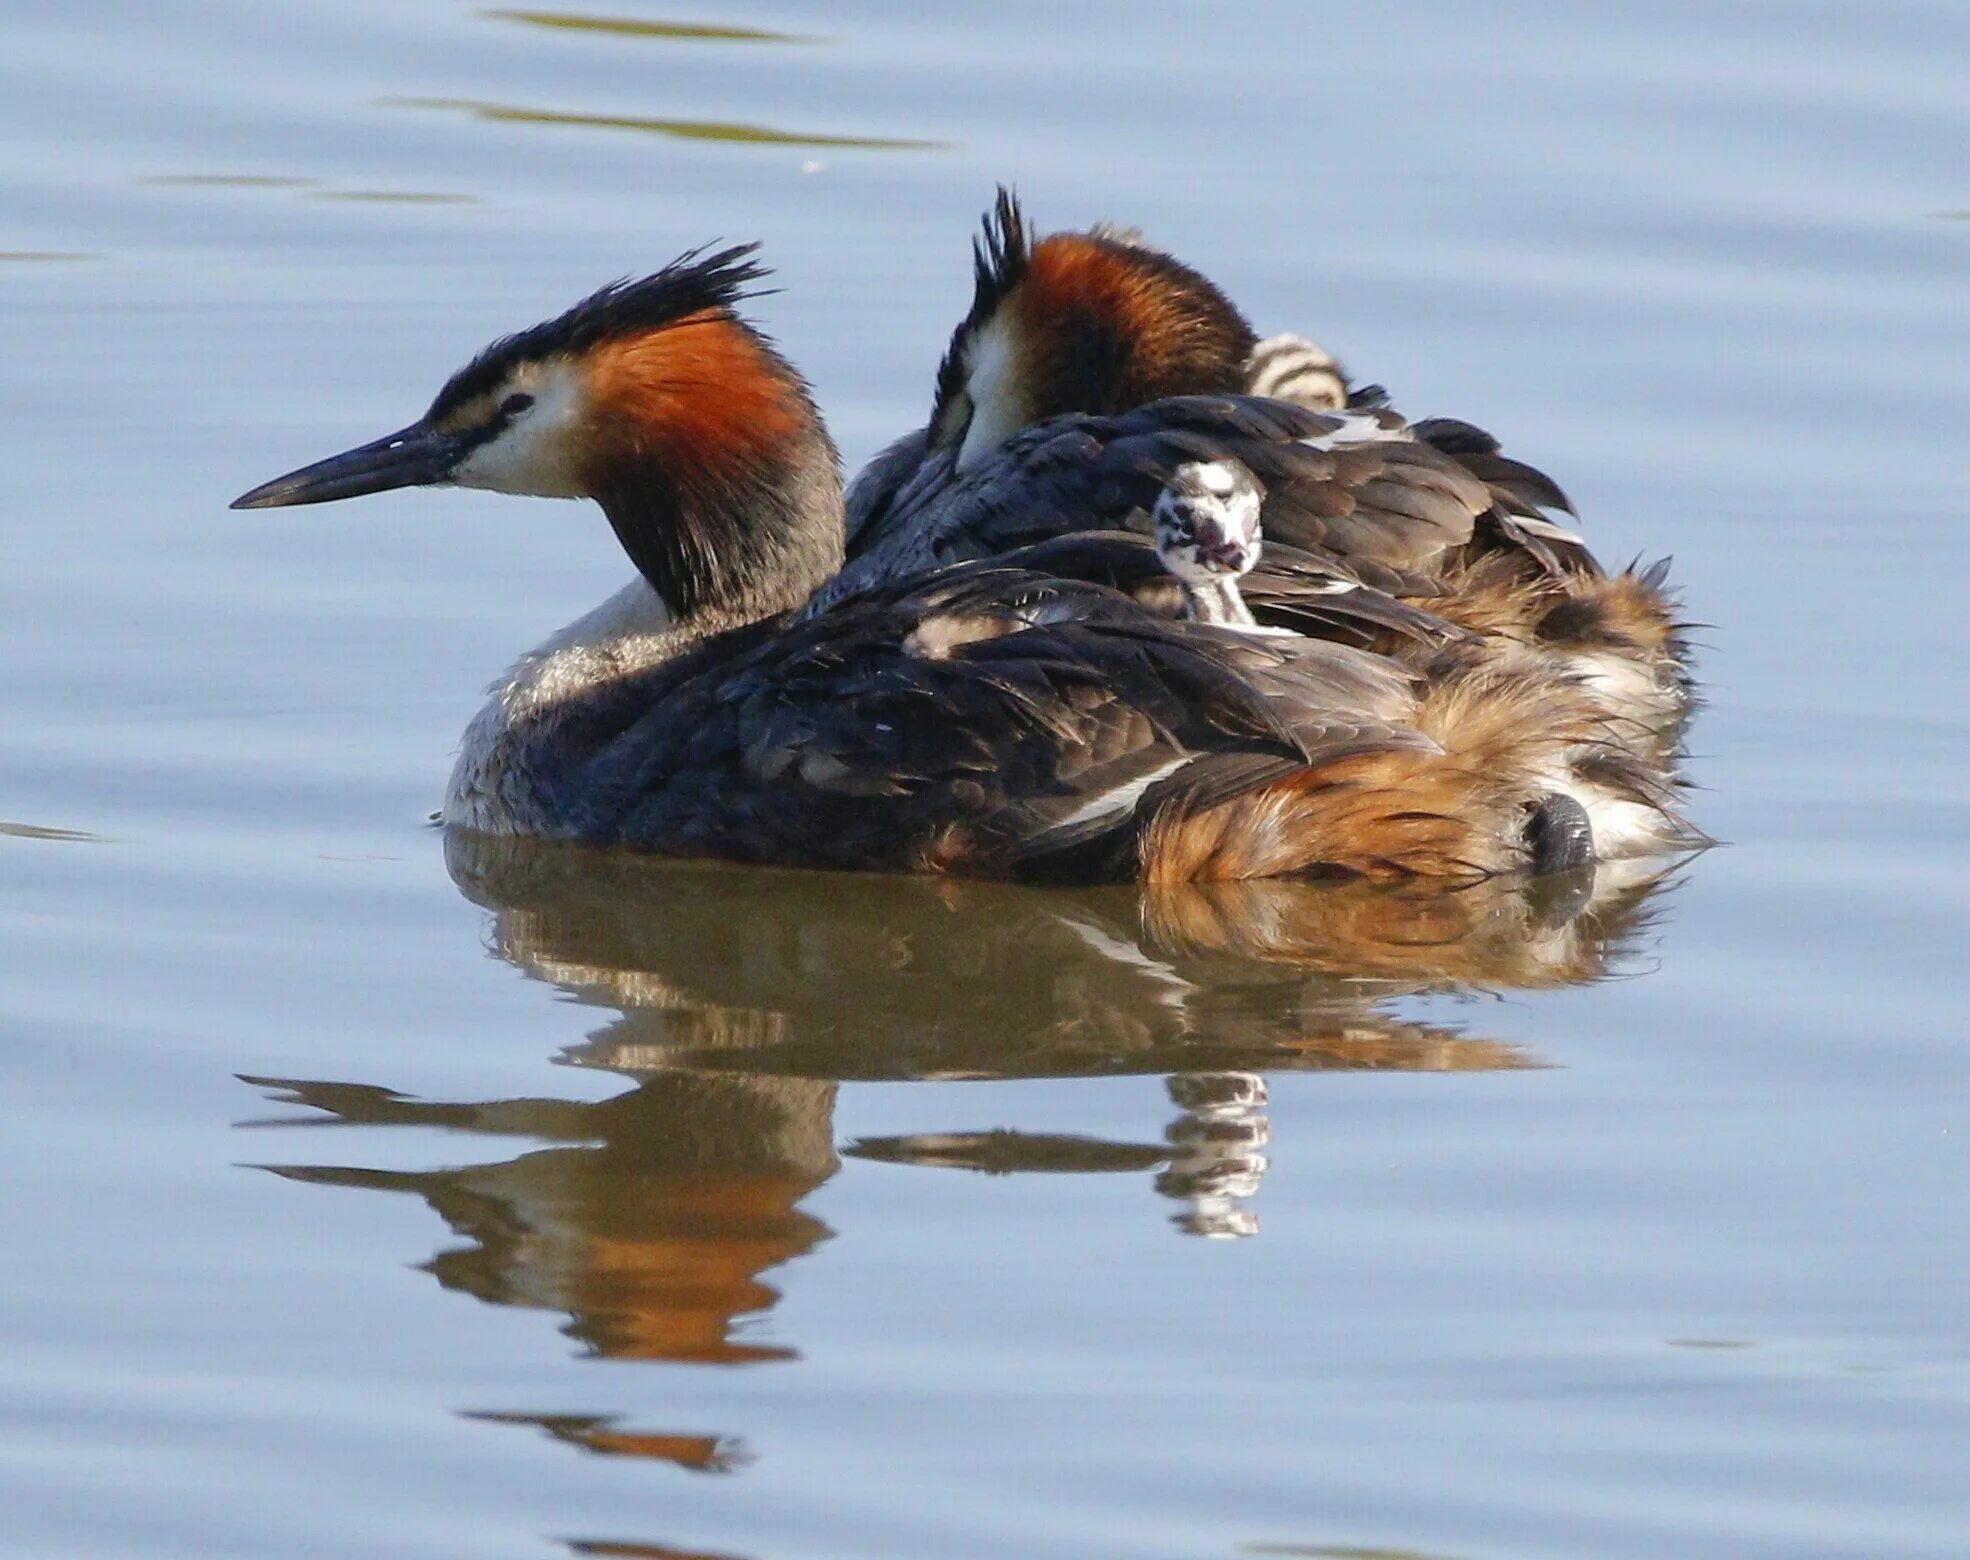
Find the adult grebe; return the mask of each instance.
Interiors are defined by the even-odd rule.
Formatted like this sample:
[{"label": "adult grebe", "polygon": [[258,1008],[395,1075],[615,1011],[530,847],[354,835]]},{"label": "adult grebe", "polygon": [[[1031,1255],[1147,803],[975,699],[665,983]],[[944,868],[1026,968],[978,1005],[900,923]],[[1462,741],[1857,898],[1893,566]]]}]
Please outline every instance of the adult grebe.
[{"label": "adult grebe", "polygon": [[[1246,635],[1160,615],[1108,586],[995,564],[964,564],[881,584],[821,612],[791,613],[841,561],[842,509],[836,456],[803,379],[734,308],[763,273],[747,247],[687,255],[650,278],[609,286],[555,319],[496,342],[450,379],[421,419],[395,434],[276,479],[236,500],[244,509],[326,501],[418,484],[597,500],[643,578],[519,660],[464,737],[442,816],[462,829],[622,843],[665,853],[806,866],[1173,881],[1327,870],[1464,877],[1585,860],[1568,758],[1597,744],[1597,712],[1569,684],[1490,665],[1427,681],[1391,659],[1337,643]],[[1108,475],[1148,508],[1173,464],[1159,434]],[[1255,402],[1296,427],[1319,413]],[[1098,466],[1118,448],[1096,440]]]},{"label": "adult grebe", "polygon": [[[1057,529],[1130,523],[1088,485],[1068,499],[1061,493],[1061,444],[1032,430],[1069,412],[1125,418],[1132,438],[1165,428],[1184,437],[1194,458],[1232,457],[1259,475],[1267,490],[1263,524],[1270,540],[1310,552],[1493,642],[1499,653],[1530,654],[1585,682],[1623,749],[1668,775],[1691,703],[1685,648],[1662,568],[1607,575],[1560,516],[1572,513],[1563,491],[1540,471],[1508,457],[1484,431],[1453,418],[1404,423],[1377,387],[1353,391],[1329,355],[1299,337],[1259,342],[1235,306],[1202,274],[1113,227],[1033,237],[1015,200],[1003,189],[976,245],[974,298],[939,367],[930,422],[881,453],[848,490],[849,562],[829,596],[936,561],[996,556]],[[1258,426],[1235,393],[1279,395],[1327,420]],[[1222,397],[1213,415],[1192,398],[1200,396]],[[1414,662],[1417,652],[1393,642],[1383,647]]]}]

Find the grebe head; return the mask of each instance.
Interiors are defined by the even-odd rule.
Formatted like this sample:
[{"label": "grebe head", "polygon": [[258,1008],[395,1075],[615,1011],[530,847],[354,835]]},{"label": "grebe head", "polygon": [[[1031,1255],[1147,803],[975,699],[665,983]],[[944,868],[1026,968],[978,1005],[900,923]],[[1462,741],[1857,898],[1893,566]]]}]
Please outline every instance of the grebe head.
[{"label": "grebe head", "polygon": [[531,496],[594,499],[602,505],[626,551],[675,615],[707,607],[764,612],[795,603],[838,566],[841,548],[839,463],[803,379],[734,308],[766,274],[748,244],[715,252],[691,251],[650,277],[610,284],[553,319],[494,342],[448,380],[421,418],[397,432],[275,479],[233,501],[236,509],[319,503],[410,486],[449,485]]},{"label": "grebe head", "polygon": [[1152,517],[1156,548],[1163,565],[1187,585],[1213,585],[1242,577],[1256,565],[1261,551],[1260,517],[1263,494],[1256,480],[1239,461],[1221,460],[1185,463],[1177,468],[1156,500]]},{"label": "grebe head", "polygon": [[1237,393],[1244,385],[1255,335],[1229,299],[1201,274],[1117,229],[1056,233],[1033,241],[1016,198],[1002,187],[974,245],[975,289],[971,309],[954,334],[939,370],[929,434],[932,449],[957,448],[959,467],[975,465],[1022,427],[1064,413],[1116,414],[1170,395]]}]

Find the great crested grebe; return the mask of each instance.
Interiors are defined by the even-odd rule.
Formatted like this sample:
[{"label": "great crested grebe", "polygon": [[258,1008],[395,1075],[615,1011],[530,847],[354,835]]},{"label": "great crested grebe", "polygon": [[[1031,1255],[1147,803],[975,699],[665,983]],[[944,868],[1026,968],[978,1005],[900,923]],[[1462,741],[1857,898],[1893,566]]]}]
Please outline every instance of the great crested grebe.
[{"label": "great crested grebe", "polygon": [[[1263,522],[1270,542],[1291,544],[1483,637],[1498,652],[1538,658],[1587,686],[1621,749],[1667,776],[1691,702],[1686,653],[1661,568],[1605,575],[1575,531],[1552,518],[1572,508],[1548,476],[1503,454],[1489,434],[1453,418],[1404,423],[1376,386],[1354,392],[1329,354],[1301,337],[1260,340],[1222,292],[1198,272],[1113,227],[1032,237],[1017,202],[1003,189],[975,247],[975,297],[939,368],[930,422],[881,453],[848,490],[849,563],[825,598],[938,561],[996,556],[1064,528],[1128,525],[1107,472],[1160,430],[1183,440],[1196,459],[1231,456],[1259,475],[1267,490]],[[1258,419],[1237,394],[1274,395],[1326,420]],[[1108,465],[1068,446],[1093,440],[1117,446]],[[1394,643],[1381,647],[1414,663],[1420,651]],[[1104,418],[1069,431],[1064,413]],[[1265,569],[1252,579],[1260,603]]]},{"label": "great crested grebe", "polygon": [[[442,816],[462,829],[622,843],[660,852],[792,865],[1163,881],[1239,878],[1318,870],[1465,877],[1587,860],[1573,756],[1598,744],[1596,710],[1569,685],[1488,664],[1427,680],[1387,657],[1324,640],[1244,635],[1160,614],[1115,588],[1002,564],[964,564],[879,585],[818,614],[789,611],[827,580],[843,555],[838,461],[802,378],[734,308],[761,275],[749,247],[686,255],[654,276],[605,288],[555,319],[494,343],[448,381],[422,417],[397,433],[273,480],[235,501],[242,509],[313,503],[421,484],[597,500],[642,578],[518,661],[465,736]],[[1147,507],[1171,468],[1150,447],[1125,479]],[[1255,402],[1295,424],[1319,413]]]}]

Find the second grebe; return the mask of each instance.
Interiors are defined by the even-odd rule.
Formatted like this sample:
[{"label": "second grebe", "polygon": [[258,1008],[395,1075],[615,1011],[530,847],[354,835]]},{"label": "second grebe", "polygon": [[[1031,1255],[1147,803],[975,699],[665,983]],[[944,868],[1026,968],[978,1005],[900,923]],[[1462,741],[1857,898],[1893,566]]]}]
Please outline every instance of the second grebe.
[{"label": "second grebe", "polygon": [[[1548,476],[1505,455],[1487,433],[1455,418],[1404,423],[1376,387],[1354,392],[1328,353],[1299,337],[1260,342],[1227,297],[1201,274],[1113,227],[1033,237],[1016,201],[1003,189],[975,247],[974,300],[941,362],[930,422],[880,454],[848,490],[849,563],[831,595],[938,560],[995,556],[1059,527],[1131,523],[1103,493],[1062,499],[1058,444],[1028,439],[1033,425],[1065,414],[1132,415],[1131,435],[1155,432],[1159,404],[1195,459],[1231,455],[1259,473],[1267,488],[1267,536],[1309,550],[1496,642],[1502,653],[1531,654],[1586,682],[1626,750],[1667,773],[1691,702],[1684,643],[1661,568],[1607,576],[1567,524],[1572,506]],[[1315,415],[1307,422],[1210,419],[1175,398],[1234,393],[1276,395]],[[1251,450],[1252,439],[1298,445],[1293,451]]]},{"label": "second grebe", "polygon": [[443,808],[446,823],[465,829],[625,844],[666,853],[789,865],[1180,882],[1326,870],[1465,878],[1588,860],[1583,840],[1553,824],[1577,814],[1570,757],[1597,743],[1595,710],[1566,685],[1486,664],[1427,680],[1382,655],[1300,637],[1260,638],[1158,615],[1118,590],[1012,566],[967,564],[882,584],[819,614],[790,615],[841,559],[843,514],[835,454],[802,378],[734,308],[763,273],[745,248],[686,256],[650,278],[608,287],[553,320],[495,343],[446,383],[424,416],[400,432],[268,482],[235,501],[242,509],[322,502],[418,484],[597,500],[643,579],[515,663],[467,733]]}]

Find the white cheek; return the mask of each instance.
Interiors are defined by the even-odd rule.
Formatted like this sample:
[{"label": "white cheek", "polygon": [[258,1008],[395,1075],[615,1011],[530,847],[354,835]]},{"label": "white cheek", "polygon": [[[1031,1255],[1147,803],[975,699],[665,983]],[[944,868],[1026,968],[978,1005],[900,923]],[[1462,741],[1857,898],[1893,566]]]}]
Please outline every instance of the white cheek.
[{"label": "white cheek", "polygon": [[1004,441],[1024,427],[1024,415],[1018,404],[1016,369],[1009,328],[1003,320],[995,318],[987,324],[971,348],[966,389],[975,410],[956,461],[960,470],[969,469],[995,452]]},{"label": "white cheek", "polygon": [[501,434],[474,450],[454,471],[451,480],[457,486],[528,496],[576,498],[587,496],[587,489],[576,468],[574,430],[580,391],[570,375],[554,372],[541,374],[532,391],[536,398],[533,408],[514,419]]},{"label": "white cheek", "polygon": [[529,496],[572,498],[585,496],[585,491],[569,464],[560,455],[554,440],[537,437],[527,426],[511,428],[495,440],[478,448],[456,468],[451,481],[458,486]]}]

